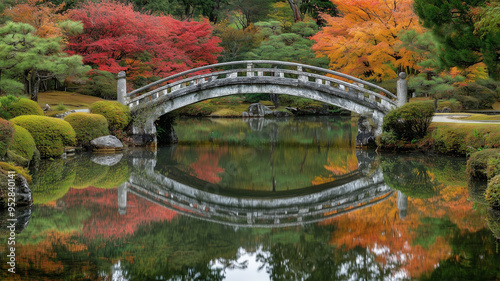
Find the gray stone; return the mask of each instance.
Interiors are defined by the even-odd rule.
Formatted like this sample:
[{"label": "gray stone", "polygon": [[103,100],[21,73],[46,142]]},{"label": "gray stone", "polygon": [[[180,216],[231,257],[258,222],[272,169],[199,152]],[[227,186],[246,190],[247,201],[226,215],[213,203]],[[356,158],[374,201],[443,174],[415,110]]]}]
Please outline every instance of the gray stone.
[{"label": "gray stone", "polygon": [[123,145],[121,141],[117,138],[116,137],[111,135],[106,135],[108,136],[103,136],[95,139],[90,142],[91,146],[93,150],[121,150],[123,149]]},{"label": "gray stone", "polygon": [[97,164],[105,166],[112,166],[120,162],[123,156],[123,154],[119,153],[121,154],[114,154],[98,155],[100,154],[91,156],[91,161]]},{"label": "gray stone", "polygon": [[274,111],[273,114],[275,117],[288,117],[294,115],[291,112],[287,111]]},{"label": "gray stone", "polygon": [[74,109],[76,110],[71,110],[63,113],[61,114],[56,114],[55,117],[63,119],[64,118],[68,115],[72,113],[82,112],[85,113],[90,113],[90,110],[88,109]]},{"label": "gray stone", "polygon": [[[33,202],[31,194],[31,190],[26,179],[21,174],[15,174],[15,189],[14,194],[15,192],[16,207],[26,206],[30,206]],[[0,207],[7,207],[8,198],[9,190],[7,173],[3,171],[0,171],[0,190],[1,188],[0,196],[3,196],[0,199],[4,204],[0,204]]]},{"label": "gray stone", "polygon": [[273,111],[268,107],[260,103],[254,103],[250,105],[247,111],[250,118],[251,117],[264,117],[268,115],[273,115]]}]

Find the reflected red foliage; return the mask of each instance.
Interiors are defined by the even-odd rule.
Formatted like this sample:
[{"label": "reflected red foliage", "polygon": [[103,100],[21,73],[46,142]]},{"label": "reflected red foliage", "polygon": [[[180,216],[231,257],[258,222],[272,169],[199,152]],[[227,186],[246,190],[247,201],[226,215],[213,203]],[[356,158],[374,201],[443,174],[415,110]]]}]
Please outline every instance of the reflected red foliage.
[{"label": "reflected red foliage", "polygon": [[98,237],[106,238],[117,237],[123,237],[127,235],[132,235],[139,226],[156,221],[171,221],[178,213],[138,197],[129,192],[127,195],[127,205],[126,214],[120,215],[118,211],[118,194],[117,189],[98,189],[94,187],[89,187],[85,189],[72,189],[61,199],[66,203],[68,208],[75,206],[83,206],[92,213],[91,217],[85,221],[82,233],[84,237],[91,239]]}]

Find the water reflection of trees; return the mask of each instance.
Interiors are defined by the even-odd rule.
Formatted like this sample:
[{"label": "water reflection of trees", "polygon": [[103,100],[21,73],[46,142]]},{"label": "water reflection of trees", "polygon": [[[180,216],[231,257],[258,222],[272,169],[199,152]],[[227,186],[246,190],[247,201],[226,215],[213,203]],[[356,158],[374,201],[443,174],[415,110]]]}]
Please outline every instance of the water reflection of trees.
[{"label": "water reflection of trees", "polygon": [[[227,270],[246,266],[245,261],[238,260],[241,247],[251,253],[261,253],[255,257],[272,280],[349,280],[356,279],[379,280],[395,279],[444,280],[494,280],[500,276],[500,257],[490,230],[485,227],[483,215],[488,214],[467,191],[467,182],[461,175],[465,166],[458,161],[405,156],[380,158],[386,181],[407,195],[407,215],[403,218],[398,215],[398,197],[394,196],[379,204],[316,224],[283,228],[237,228],[162,211],[160,207],[131,195],[127,199],[130,207],[124,217],[118,214],[117,189],[71,188],[64,196],[47,194],[45,206],[35,206],[29,227],[17,237],[18,262],[17,271],[38,280],[108,280],[118,272],[129,280],[154,280],[161,276],[166,280],[225,280]],[[100,172],[92,165],[76,174],[65,172],[65,168],[55,161],[53,179],[44,180],[42,187],[61,179],[60,190],[65,190],[68,181],[86,180],[86,175],[96,174],[96,182],[104,182]],[[130,171],[119,166],[105,168],[105,174],[110,175],[108,187],[115,185]],[[498,238],[498,216],[489,215],[488,224]],[[8,279],[6,264],[1,264],[0,279]],[[224,268],[213,267],[214,261],[220,261]],[[408,171],[416,171],[413,178]]]}]

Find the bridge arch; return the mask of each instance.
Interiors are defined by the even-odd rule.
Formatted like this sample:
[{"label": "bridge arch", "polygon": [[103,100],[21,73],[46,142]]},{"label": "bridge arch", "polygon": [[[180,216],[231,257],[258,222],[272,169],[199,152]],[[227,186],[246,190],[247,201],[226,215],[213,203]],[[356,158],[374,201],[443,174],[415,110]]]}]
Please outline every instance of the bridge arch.
[{"label": "bridge arch", "polygon": [[[308,65],[286,62],[261,60],[263,61],[240,61],[210,65],[185,71],[165,78],[130,92],[126,93],[126,79],[124,71],[119,74],[118,87],[118,101],[130,107],[133,117],[132,132],[135,142],[139,144],[156,143],[156,129],[154,123],[161,116],[179,108],[208,99],[232,95],[260,93],[277,94],[283,94],[312,99],[343,108],[371,118],[374,124],[373,135],[377,135],[381,133],[382,120],[386,113],[398,106],[397,96],[383,88],[360,79],[341,73],[330,70]],[[221,70],[221,68],[232,68],[228,70]]]}]

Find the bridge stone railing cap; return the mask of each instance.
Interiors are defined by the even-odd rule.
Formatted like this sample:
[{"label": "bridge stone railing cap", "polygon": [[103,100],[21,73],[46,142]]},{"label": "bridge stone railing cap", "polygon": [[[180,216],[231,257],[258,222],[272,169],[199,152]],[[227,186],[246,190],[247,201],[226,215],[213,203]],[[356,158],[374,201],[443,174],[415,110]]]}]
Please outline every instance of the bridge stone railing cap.
[{"label": "bridge stone railing cap", "polygon": [[400,77],[398,78],[405,79],[407,78],[407,73],[405,72],[400,72],[398,76]]},{"label": "bridge stone railing cap", "polygon": [[119,77],[117,78],[122,78],[126,77],[126,72],[124,71],[120,71],[117,76]]}]

